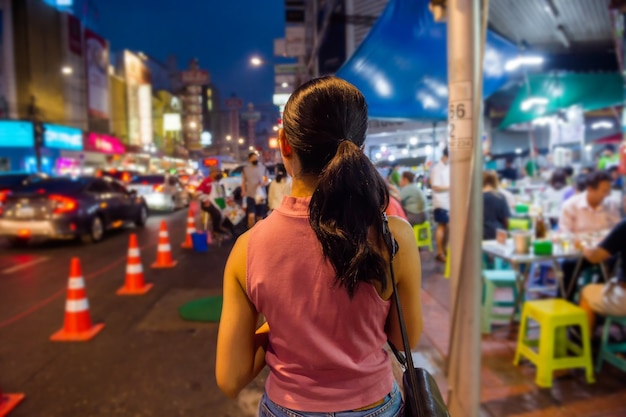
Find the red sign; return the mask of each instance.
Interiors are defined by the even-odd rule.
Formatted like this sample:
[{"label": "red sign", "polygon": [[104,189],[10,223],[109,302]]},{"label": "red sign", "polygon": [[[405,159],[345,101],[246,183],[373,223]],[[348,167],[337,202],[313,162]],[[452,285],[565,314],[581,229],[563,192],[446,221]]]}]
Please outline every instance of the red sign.
[{"label": "red sign", "polygon": [[103,153],[108,154],[124,154],[126,150],[125,151],[125,147],[118,138],[106,135],[94,133],[88,133],[85,138],[84,149]]},{"label": "red sign", "polygon": [[181,72],[181,79],[184,84],[201,85],[207,84],[209,80],[209,75],[208,71],[204,70],[188,70]]},{"label": "red sign", "polygon": [[205,158],[203,161],[203,165],[206,167],[217,167],[219,164],[219,159],[215,158]]}]

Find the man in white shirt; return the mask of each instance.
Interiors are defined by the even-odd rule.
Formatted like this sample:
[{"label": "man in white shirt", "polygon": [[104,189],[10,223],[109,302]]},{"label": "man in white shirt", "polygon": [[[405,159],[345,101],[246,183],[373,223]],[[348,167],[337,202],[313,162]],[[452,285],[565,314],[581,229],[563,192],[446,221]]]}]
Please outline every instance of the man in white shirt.
[{"label": "man in white shirt", "polygon": [[[586,191],[569,198],[564,204],[559,221],[559,230],[564,233],[579,234],[611,230],[620,220],[618,205],[614,200],[610,198],[612,179],[609,173],[605,171],[597,171],[588,175]],[[562,265],[564,288],[569,288],[571,280],[576,278],[574,272],[578,261],[564,261]],[[580,267],[581,272],[592,265],[585,260]],[[574,296],[575,291],[570,296],[570,298]]]},{"label": "man in white shirt", "polygon": [[565,202],[559,220],[559,230],[564,233],[579,234],[612,229],[620,220],[619,208],[617,202],[610,198],[611,191],[612,179],[609,173],[605,171],[598,171],[588,175],[586,191],[572,197]]},{"label": "man in white shirt", "polygon": [[447,242],[447,236],[449,219],[450,197],[449,193],[450,185],[450,172],[448,152],[448,147],[444,148],[441,160],[434,165],[431,171],[431,177],[430,181],[432,190],[432,199],[434,211],[434,219],[437,224],[436,235],[437,254],[436,259],[441,262],[445,262]]}]

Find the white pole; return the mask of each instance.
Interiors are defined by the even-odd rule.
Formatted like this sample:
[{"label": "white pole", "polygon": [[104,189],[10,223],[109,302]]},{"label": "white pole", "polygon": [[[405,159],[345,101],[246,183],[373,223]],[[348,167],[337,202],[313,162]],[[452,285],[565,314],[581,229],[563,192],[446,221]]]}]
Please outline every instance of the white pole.
[{"label": "white pole", "polygon": [[480,27],[480,0],[451,0],[448,4],[448,56],[450,152],[451,180],[451,213],[450,231],[452,308],[450,349],[448,359],[448,380],[450,388],[448,406],[453,417],[475,417],[479,416],[480,398],[481,343],[480,322],[480,309],[482,290],[481,267],[481,249],[483,216],[482,203],[482,157],[481,153],[482,85],[481,45],[482,39]]}]

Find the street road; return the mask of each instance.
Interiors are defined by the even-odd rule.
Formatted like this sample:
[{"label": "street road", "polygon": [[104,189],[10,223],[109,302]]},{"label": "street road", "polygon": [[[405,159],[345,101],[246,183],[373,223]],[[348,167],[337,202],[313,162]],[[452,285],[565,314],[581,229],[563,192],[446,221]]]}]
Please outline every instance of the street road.
[{"label": "street road", "polygon": [[[0,241],[0,386],[4,392],[24,392],[27,398],[9,415],[13,417],[184,416],[240,416],[255,415],[263,381],[262,377],[235,402],[222,395],[215,385],[214,368],[217,324],[184,322],[178,315],[177,308],[184,303],[204,296],[220,294],[223,268],[231,245],[211,246],[207,254],[180,249],[185,233],[186,210],[172,214],[151,216],[145,229],[128,228],[107,234],[101,243],[85,246],[75,242],[50,242],[22,248],[10,248]],[[51,342],[48,337],[62,327],[70,259],[75,256],[81,259],[92,320],[106,324],[104,330],[91,341],[84,343]],[[146,281],[154,283],[154,288],[144,296],[118,296],[114,293],[124,283],[128,237],[133,231],[138,235]],[[155,260],[158,231],[161,220],[167,221],[174,259],[180,261],[174,269],[155,270],[148,267]]]}]

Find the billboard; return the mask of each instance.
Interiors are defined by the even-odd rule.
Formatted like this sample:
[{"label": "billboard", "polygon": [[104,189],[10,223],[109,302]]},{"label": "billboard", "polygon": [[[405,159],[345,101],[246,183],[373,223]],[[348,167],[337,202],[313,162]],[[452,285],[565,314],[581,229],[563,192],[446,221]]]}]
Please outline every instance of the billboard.
[{"label": "billboard", "polygon": [[108,42],[98,35],[86,28],[84,32],[86,74],[87,80],[88,112],[90,116],[105,119],[109,118],[109,96],[108,79],[109,51]]},{"label": "billboard", "polygon": [[127,89],[128,135],[130,145],[141,146],[152,143],[153,139],[152,134],[152,117],[151,74],[149,69],[139,57],[126,49],[123,55],[124,74],[126,79]]},{"label": "billboard", "polygon": [[0,121],[0,147],[9,147],[14,148],[18,147],[23,148],[32,148],[34,145],[34,130],[32,122],[12,121]]},{"label": "billboard", "polygon": [[125,148],[119,139],[112,136],[102,134],[94,133],[90,133],[85,136],[84,149],[86,150],[99,152],[107,154],[125,154]]},{"label": "billboard", "polygon": [[50,148],[77,151],[83,151],[83,137],[82,132],[80,129],[69,127],[44,123],[44,146]]}]

